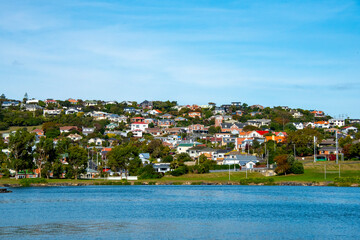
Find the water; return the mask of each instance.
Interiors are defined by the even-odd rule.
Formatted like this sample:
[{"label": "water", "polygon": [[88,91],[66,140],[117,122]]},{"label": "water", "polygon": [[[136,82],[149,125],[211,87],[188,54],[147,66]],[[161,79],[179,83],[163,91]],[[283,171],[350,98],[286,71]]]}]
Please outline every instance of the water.
[{"label": "water", "polygon": [[261,186],[87,186],[81,187],[16,188],[11,193],[0,195],[0,239],[189,239],[360,239],[360,188],[313,187]]}]

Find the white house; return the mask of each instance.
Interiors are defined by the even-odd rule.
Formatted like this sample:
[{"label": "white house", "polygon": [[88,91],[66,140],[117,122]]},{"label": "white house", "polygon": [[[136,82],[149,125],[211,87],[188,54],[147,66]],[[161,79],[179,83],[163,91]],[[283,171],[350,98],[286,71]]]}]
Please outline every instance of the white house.
[{"label": "white house", "polygon": [[357,133],[358,129],[356,127],[350,126],[348,127],[346,127],[342,129],[342,132],[346,134],[350,133],[349,132],[349,131],[353,131],[353,132]]},{"label": "white house", "polygon": [[94,143],[96,146],[101,146],[102,144],[105,140],[104,140],[100,138],[92,138],[87,142],[90,144]]},{"label": "white house", "polygon": [[170,163],[155,163],[154,165],[153,163],[153,168],[154,168],[156,172],[165,173],[171,170],[170,165]]},{"label": "white house", "polygon": [[77,113],[80,111],[74,108],[70,108],[66,110],[65,113],[65,114],[69,115],[67,114],[72,114]]},{"label": "white house", "polygon": [[304,124],[300,122],[298,123],[294,122],[293,124],[297,130],[301,130],[304,129]]},{"label": "white house", "polygon": [[139,130],[143,132],[145,132],[146,128],[148,128],[148,124],[147,123],[139,122],[135,122],[131,124],[131,131]]},{"label": "white house", "polygon": [[53,116],[60,115],[62,110],[61,109],[57,109],[51,110],[45,109],[44,108],[43,113],[44,118],[46,115]]},{"label": "white house", "polygon": [[66,137],[70,139],[73,141],[78,141],[82,139],[82,136],[78,134],[71,134]]},{"label": "white house", "polygon": [[341,127],[345,126],[345,120],[343,119],[331,119],[330,118],[329,123],[331,127],[338,126],[336,127]]}]

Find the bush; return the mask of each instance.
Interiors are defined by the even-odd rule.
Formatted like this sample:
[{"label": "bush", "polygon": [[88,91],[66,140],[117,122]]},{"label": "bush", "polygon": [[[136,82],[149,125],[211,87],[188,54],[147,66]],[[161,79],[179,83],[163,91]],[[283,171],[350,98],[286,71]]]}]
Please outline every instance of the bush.
[{"label": "bush", "polygon": [[272,178],[249,178],[245,179],[241,179],[240,182],[241,185],[247,185],[251,183],[257,184],[262,183],[264,183],[266,185],[273,185],[274,183],[274,179]]},{"label": "bush", "polygon": [[163,176],[159,173],[157,173],[151,164],[146,165],[146,166],[139,169],[137,175],[138,173],[139,179],[157,179],[162,177]]},{"label": "bush", "polygon": [[171,172],[171,175],[174,176],[180,176],[185,174],[188,173],[189,170],[187,166],[181,166]]},{"label": "bush", "polygon": [[32,184],[43,183],[47,183],[47,180],[43,178],[24,178],[26,179],[21,179],[20,181],[20,185],[24,187],[28,187]]},{"label": "bush", "polygon": [[303,174],[304,172],[304,167],[302,163],[298,161],[295,161],[292,165],[290,169],[290,172],[296,174]]}]

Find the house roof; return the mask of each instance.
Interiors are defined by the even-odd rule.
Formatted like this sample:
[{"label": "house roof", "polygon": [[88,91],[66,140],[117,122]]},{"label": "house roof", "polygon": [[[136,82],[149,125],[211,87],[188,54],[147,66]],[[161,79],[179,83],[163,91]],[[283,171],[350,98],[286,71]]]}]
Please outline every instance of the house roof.
[{"label": "house roof", "polygon": [[264,135],[270,132],[268,131],[255,131],[261,135]]}]

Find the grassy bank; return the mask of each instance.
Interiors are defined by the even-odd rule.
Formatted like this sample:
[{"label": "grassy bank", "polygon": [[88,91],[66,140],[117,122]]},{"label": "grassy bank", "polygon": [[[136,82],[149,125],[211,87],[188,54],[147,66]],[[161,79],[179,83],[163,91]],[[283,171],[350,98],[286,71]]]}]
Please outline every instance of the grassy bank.
[{"label": "grassy bank", "polygon": [[[216,172],[218,173],[196,174],[188,174],[177,177],[171,176],[165,176],[160,179],[145,179],[132,182],[137,185],[144,183],[151,184],[159,183],[157,184],[188,184],[215,183],[224,184],[229,182],[234,183],[246,182],[246,172],[230,172],[230,182],[229,179],[229,172]],[[332,162],[319,162],[315,163],[309,162],[304,164],[305,173],[297,175],[291,174],[292,175],[277,176],[271,177],[276,185],[285,182],[312,183],[313,182],[339,182],[339,165]],[[45,181],[49,184],[69,184],[74,185],[78,184],[91,185],[113,185],[117,184],[117,181],[111,181],[102,179],[86,180],[62,179],[50,179]],[[360,162],[340,162],[340,179],[360,179]],[[15,179],[0,179],[0,185],[7,184],[20,184],[20,181]],[[265,178],[261,173],[248,173],[247,178],[256,179]],[[325,164],[327,173],[325,178]]]},{"label": "grassy bank", "polygon": [[42,129],[42,125],[37,125],[35,126],[12,126],[8,128],[10,129],[6,130],[2,130],[1,129],[0,134],[4,133],[8,133],[14,131],[15,131],[22,128],[27,128],[28,131],[32,131],[34,129]]}]

